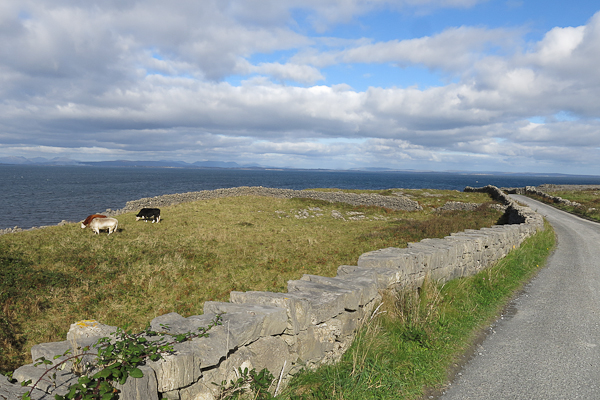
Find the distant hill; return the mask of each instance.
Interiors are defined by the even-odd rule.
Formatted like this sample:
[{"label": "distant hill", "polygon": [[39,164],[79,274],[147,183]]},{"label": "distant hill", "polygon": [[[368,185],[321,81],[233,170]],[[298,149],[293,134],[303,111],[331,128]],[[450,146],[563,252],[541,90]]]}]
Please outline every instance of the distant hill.
[{"label": "distant hill", "polygon": [[190,164],[183,162],[161,160],[159,161],[140,161],[118,160],[112,161],[88,162],[82,162],[83,165],[105,167],[160,167],[167,168],[165,167],[176,168],[183,168],[190,167]]},{"label": "distant hill", "polygon": [[220,168],[241,168],[242,166],[234,162],[212,161],[198,161],[191,164],[193,165],[201,167]]},{"label": "distant hill", "polygon": [[[166,168],[208,168],[231,169],[267,169],[290,170],[304,170],[302,168],[262,166],[257,164],[249,164],[241,165],[235,162],[219,161],[198,161],[191,163],[180,161],[169,160],[149,161],[138,161],[122,160],[91,162],[87,161],[78,161],[63,157],[59,157],[48,159],[42,157],[28,158],[17,156],[10,156],[8,157],[0,157],[0,165],[28,165],[51,166],[73,166],[122,167],[143,167]],[[576,175],[557,173],[505,172],[497,171],[466,171],[462,170],[440,171],[406,169],[402,170],[398,169],[370,167],[354,168],[347,171],[387,172],[420,173],[433,173],[437,174],[441,173],[473,175],[518,176],[566,177],[581,176],[587,175]],[[308,170],[321,170],[326,171],[330,169],[322,169],[314,168]]]},{"label": "distant hill", "polygon": [[81,162],[63,157],[58,157],[50,159],[39,157],[28,159],[24,157],[16,156],[10,156],[8,157],[0,157],[0,164],[25,165],[83,165]]},{"label": "distant hill", "polygon": [[216,161],[198,161],[193,163],[189,163],[180,161],[165,160],[155,161],[139,161],[121,160],[93,162],[72,160],[67,158],[61,157],[50,159],[39,157],[29,159],[24,157],[0,157],[0,164],[21,165],[47,165],[88,166],[111,167],[151,167],[174,168],[267,168],[257,164],[243,165],[234,162]]}]

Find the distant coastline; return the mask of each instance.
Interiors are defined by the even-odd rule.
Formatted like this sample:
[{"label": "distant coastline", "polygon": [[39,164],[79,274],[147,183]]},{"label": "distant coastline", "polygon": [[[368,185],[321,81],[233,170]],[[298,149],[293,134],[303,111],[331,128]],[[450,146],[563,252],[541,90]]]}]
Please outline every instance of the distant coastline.
[{"label": "distant coastline", "polygon": [[598,175],[589,175],[553,173],[515,172],[454,170],[442,171],[405,169],[397,169],[378,167],[349,169],[301,168],[266,166],[255,164],[247,164],[241,165],[235,162],[227,161],[197,161],[192,163],[171,160],[149,161],[116,160],[108,161],[80,161],[62,157],[48,159],[39,157],[30,159],[23,157],[0,157],[0,167],[5,165],[22,166],[61,166],[84,167],[121,167],[144,168],[168,168],[191,169],[227,169],[250,170],[283,171],[362,172],[421,173],[444,174],[462,174],[478,176],[510,176],[563,177],[594,177]]}]

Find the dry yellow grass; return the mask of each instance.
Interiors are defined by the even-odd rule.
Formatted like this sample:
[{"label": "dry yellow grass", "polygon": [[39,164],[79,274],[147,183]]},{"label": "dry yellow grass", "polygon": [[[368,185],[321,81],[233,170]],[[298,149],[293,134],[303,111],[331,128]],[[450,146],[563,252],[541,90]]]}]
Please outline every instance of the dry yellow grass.
[{"label": "dry yellow grass", "polygon": [[[0,370],[9,370],[28,361],[28,351],[34,343],[64,340],[70,324],[78,320],[93,319],[112,325],[142,328],[158,315],[174,311],[187,316],[201,313],[205,300],[227,301],[230,291],[264,290],[285,292],[287,281],[308,274],[334,276],[339,265],[355,264],[360,254],[383,247],[404,247],[408,241],[417,241],[427,237],[442,237],[456,231],[493,225],[502,216],[499,212],[485,208],[475,212],[454,212],[435,214],[430,211],[414,212],[393,211],[374,207],[361,207],[310,200],[256,197],[214,199],[162,208],[162,221],[158,224],[136,222],[134,213],[119,215],[119,231],[108,236],[104,233],[98,236],[74,224],[0,236],[0,340],[2,344],[0,355]],[[452,200],[490,202],[487,196],[452,192]],[[444,196],[431,196],[434,190],[421,199],[436,201]],[[340,213],[346,219],[333,218]]]}]

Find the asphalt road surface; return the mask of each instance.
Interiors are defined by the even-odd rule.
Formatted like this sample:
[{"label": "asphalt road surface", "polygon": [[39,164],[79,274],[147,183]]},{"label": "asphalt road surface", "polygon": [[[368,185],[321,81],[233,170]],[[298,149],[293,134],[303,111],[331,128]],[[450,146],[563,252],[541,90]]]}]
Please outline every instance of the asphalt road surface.
[{"label": "asphalt road surface", "polygon": [[516,200],[526,204],[546,217],[555,229],[558,238],[556,251],[550,256],[547,266],[527,285],[524,291],[511,305],[511,312],[495,323],[486,339],[477,347],[474,358],[460,371],[456,378],[439,399],[443,400],[484,399],[584,399],[589,400],[600,399],[600,224],[584,220],[522,196],[511,196]]}]

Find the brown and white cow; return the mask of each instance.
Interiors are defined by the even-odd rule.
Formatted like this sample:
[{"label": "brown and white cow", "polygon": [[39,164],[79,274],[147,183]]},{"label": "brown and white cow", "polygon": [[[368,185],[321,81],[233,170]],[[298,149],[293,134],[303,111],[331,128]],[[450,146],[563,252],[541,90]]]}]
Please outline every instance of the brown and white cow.
[{"label": "brown and white cow", "polygon": [[109,236],[113,232],[117,230],[118,226],[118,220],[114,218],[93,218],[89,225],[95,234],[99,234],[100,230],[107,230]]},{"label": "brown and white cow", "polygon": [[89,215],[83,222],[82,221],[81,228],[86,228],[90,224],[93,219],[98,218],[107,218],[107,216],[106,215],[96,214],[91,214],[93,215]]}]

